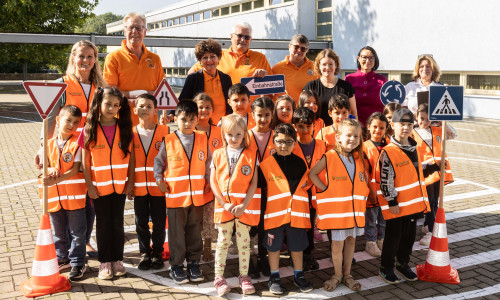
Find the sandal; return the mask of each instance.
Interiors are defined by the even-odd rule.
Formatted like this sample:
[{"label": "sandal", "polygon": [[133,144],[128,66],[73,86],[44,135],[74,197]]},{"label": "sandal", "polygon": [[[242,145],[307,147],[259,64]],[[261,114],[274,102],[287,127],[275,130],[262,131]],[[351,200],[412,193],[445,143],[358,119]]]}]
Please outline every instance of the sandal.
[{"label": "sandal", "polygon": [[335,290],[342,281],[342,276],[338,277],[334,275],[330,279],[324,282],[324,289],[329,292]]},{"label": "sandal", "polygon": [[349,274],[350,275],[344,275],[343,278],[342,283],[346,286],[353,291],[360,291],[361,289],[361,284],[353,278],[353,276]]}]

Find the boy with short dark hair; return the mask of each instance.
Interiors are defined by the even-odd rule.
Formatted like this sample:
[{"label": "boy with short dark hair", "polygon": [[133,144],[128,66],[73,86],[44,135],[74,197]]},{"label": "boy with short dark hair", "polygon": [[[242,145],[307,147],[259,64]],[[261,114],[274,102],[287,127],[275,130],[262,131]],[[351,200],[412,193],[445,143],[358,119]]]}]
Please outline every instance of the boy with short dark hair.
[{"label": "boy with short dark hair", "polygon": [[[233,114],[237,114],[244,118],[247,124],[247,129],[252,129],[255,125],[255,121],[252,116],[249,112],[250,102],[250,92],[246,86],[241,83],[238,83],[231,86],[228,91],[228,102],[232,109]],[[222,117],[217,126],[221,127],[220,126],[222,123]]]},{"label": "boy with short dark hair", "polygon": [[349,100],[347,96],[343,94],[334,94],[330,99],[328,105],[328,115],[332,118],[333,122],[332,126],[325,127],[320,130],[315,138],[322,140],[326,142],[327,150],[333,149],[336,144],[336,130],[339,123],[348,118],[350,109],[350,104]]},{"label": "boy with short dark hair", "polygon": [[[85,240],[86,230],[86,215],[85,206],[87,190],[83,174],[80,170],[82,159],[81,150],[77,142],[78,138],[77,129],[82,117],[82,112],[77,106],[69,105],[61,109],[56,119],[59,130],[57,135],[48,141],[48,175],[40,181],[48,188],[48,210],[54,233],[54,241],[60,270],[70,267],[69,279],[73,281],[82,278],[86,270],[85,264],[86,246]],[[42,189],[40,187],[40,198],[43,199]]]},{"label": "boy with short dark hair", "polygon": [[[157,156],[163,137],[169,134],[169,127],[165,125],[160,125],[156,124],[158,110],[156,98],[152,95],[146,93],[138,96],[135,100],[134,114],[138,116],[139,120],[139,124],[133,128],[134,133],[133,146],[135,157],[135,163],[134,204],[136,231],[138,236],[140,254],[142,254],[141,260],[138,265],[138,269],[143,270],[162,268],[164,266],[162,255],[165,238],[166,207],[164,194],[156,184],[153,170],[154,164],[154,158]],[[148,221],[150,216],[153,224],[152,233],[150,233]],[[152,248],[150,245],[152,239]]]},{"label": "boy with short dark hair", "polygon": [[301,292],[308,292],[312,290],[311,284],[306,280],[302,269],[303,261],[303,250],[308,247],[307,229],[311,228],[309,202],[306,190],[311,186],[308,182],[308,169],[306,163],[299,157],[292,153],[297,139],[297,133],[291,124],[282,123],[275,128],[273,137],[276,153],[264,160],[260,165],[259,182],[264,191],[261,196],[266,198],[264,212],[264,236],[263,243],[268,252],[271,273],[269,283],[269,291],[274,294],[283,294],[283,289],[280,283],[279,262],[280,252],[286,233],[288,237],[287,246],[291,253],[294,269],[294,284],[300,288]]},{"label": "boy with short dark hair", "polygon": [[394,272],[394,257],[397,257],[396,268],[407,281],[417,281],[417,276],[408,265],[416,233],[416,221],[420,213],[430,211],[421,163],[416,147],[417,143],[410,137],[415,119],[413,113],[404,107],[394,111],[392,118],[394,134],[391,138],[391,143],[381,150],[379,162],[376,166],[376,181],[380,186],[381,194],[377,193],[382,213],[386,221],[385,237],[381,255],[381,265],[379,273],[383,280],[390,284],[396,284],[401,281]]},{"label": "boy with short dark hair", "polygon": [[190,100],[183,100],[178,103],[176,110],[176,122],[179,129],[165,137],[154,163],[154,172],[157,184],[161,191],[165,193],[169,228],[168,235],[170,254],[169,260],[171,267],[170,275],[177,284],[187,283],[188,279],[183,267],[184,260],[187,259],[187,268],[190,281],[195,282],[203,281],[204,277],[200,270],[199,263],[203,250],[203,244],[201,235],[203,216],[203,205],[210,201],[204,198],[203,194],[210,191],[210,168],[211,154],[205,133],[195,131],[195,127],[198,122],[198,107],[196,103]]}]

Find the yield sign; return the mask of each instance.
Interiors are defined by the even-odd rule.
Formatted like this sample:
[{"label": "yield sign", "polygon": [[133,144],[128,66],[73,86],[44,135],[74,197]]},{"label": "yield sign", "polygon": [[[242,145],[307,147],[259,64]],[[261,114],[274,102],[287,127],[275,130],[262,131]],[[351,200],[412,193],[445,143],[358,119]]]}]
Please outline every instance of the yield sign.
[{"label": "yield sign", "polygon": [[169,85],[166,78],[164,78],[158,86],[154,94],[154,96],[157,100],[158,101],[157,106],[158,109],[175,109],[178,103],[178,99]]},{"label": "yield sign", "polygon": [[25,89],[34,103],[35,107],[42,118],[44,120],[53,108],[55,104],[67,87],[67,83],[56,83],[34,82],[24,81],[23,85]]}]

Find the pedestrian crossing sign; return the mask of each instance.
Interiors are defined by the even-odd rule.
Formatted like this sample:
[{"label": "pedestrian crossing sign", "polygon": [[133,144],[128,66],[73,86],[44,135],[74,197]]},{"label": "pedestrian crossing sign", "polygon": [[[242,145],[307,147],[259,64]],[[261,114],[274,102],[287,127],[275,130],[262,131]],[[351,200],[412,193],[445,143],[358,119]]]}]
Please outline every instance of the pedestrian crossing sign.
[{"label": "pedestrian crossing sign", "polygon": [[429,109],[428,113],[430,121],[438,121],[463,120],[463,86],[431,86],[429,90]]}]

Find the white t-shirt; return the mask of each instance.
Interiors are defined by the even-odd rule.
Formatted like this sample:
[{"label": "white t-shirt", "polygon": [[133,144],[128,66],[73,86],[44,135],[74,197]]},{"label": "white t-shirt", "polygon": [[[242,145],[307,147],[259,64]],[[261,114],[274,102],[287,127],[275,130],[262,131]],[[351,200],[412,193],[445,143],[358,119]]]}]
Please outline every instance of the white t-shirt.
[{"label": "white t-shirt", "polygon": [[424,129],[422,128],[415,128],[416,131],[427,145],[429,145],[431,150],[432,150],[433,143],[432,142],[433,138],[432,135],[431,128]]},{"label": "white t-shirt", "polygon": [[[227,147],[226,150],[227,155],[229,164],[229,173],[230,177],[233,174],[235,167],[244,148],[235,149]],[[215,166],[213,161],[212,159],[211,168],[215,168]],[[259,165],[259,161],[257,159],[256,166],[258,166]]]},{"label": "white t-shirt", "polygon": [[85,84],[81,83],[81,85],[87,99],[88,99],[90,94],[91,88],[91,84]]},{"label": "white t-shirt", "polygon": [[136,125],[137,132],[140,138],[140,139],[145,151],[146,156],[148,152],[151,144],[152,139],[154,135],[155,130],[153,129],[145,129],[139,125],[137,127]]},{"label": "white t-shirt", "polygon": [[[80,162],[82,161],[81,156],[82,158],[81,152],[81,148],[79,147],[75,155],[73,162]],[[63,149],[66,142],[65,140],[60,140],[56,138],[56,141],[60,151],[61,153]]]}]

